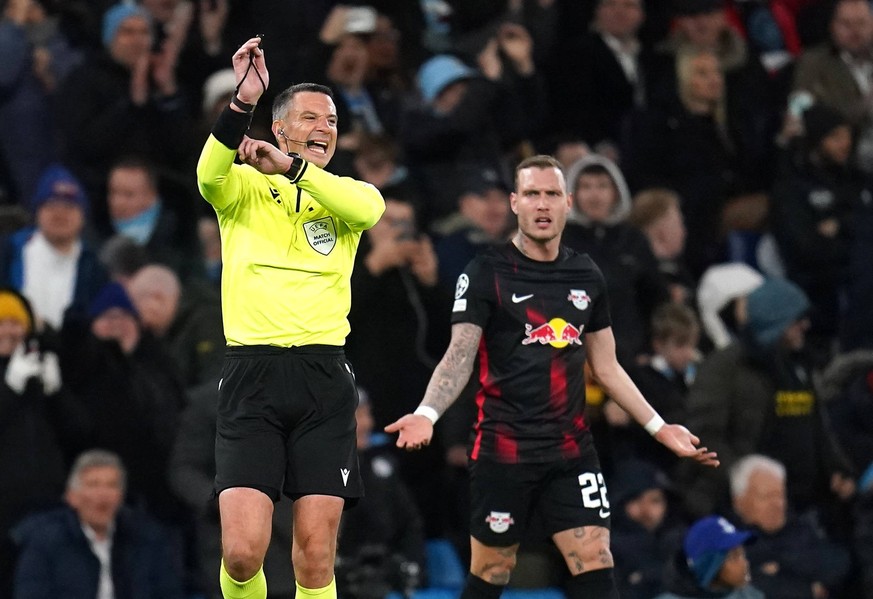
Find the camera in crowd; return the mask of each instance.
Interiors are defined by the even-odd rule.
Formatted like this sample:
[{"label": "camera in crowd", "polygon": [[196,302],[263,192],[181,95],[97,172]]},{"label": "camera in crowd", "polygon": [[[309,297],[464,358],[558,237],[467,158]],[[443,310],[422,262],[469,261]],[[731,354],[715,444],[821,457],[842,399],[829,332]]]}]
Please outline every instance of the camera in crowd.
[{"label": "camera in crowd", "polygon": [[421,580],[421,566],[398,553],[392,553],[387,546],[380,544],[368,544],[362,546],[352,555],[338,555],[336,562],[336,577],[339,596],[345,599],[382,599],[393,591],[399,592],[405,597],[411,597]]}]

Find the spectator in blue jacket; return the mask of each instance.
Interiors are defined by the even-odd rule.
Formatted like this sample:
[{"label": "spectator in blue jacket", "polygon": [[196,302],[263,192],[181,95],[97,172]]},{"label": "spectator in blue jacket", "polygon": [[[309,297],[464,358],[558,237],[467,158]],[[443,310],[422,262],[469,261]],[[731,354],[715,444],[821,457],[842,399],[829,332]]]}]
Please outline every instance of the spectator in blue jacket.
[{"label": "spectator in blue jacket", "polygon": [[137,513],[122,507],[125,488],[125,468],[116,454],[102,450],[90,450],[81,454],[72,467],[65,494],[67,506],[32,516],[21,523],[12,534],[21,547],[14,583],[13,599],[88,599],[112,597],[119,599],[179,599],[183,597],[180,568],[171,557],[170,547],[160,526],[143,513]]},{"label": "spectator in blue jacket", "polygon": [[61,329],[65,311],[74,303],[81,308],[87,307],[107,280],[107,275],[94,247],[89,243],[86,226],[89,206],[88,198],[80,181],[61,164],[52,164],[43,171],[30,202],[36,224],[16,231],[0,242],[0,282],[21,292],[30,301],[39,329],[44,323],[56,331]]},{"label": "spectator in blue jacket", "polygon": [[823,597],[842,597],[850,566],[850,557],[846,547],[825,536],[821,529],[792,511],[786,489],[786,470],[781,462],[759,454],[750,454],[736,463],[730,470],[730,481],[733,506],[741,524],[757,534],[757,542],[748,548],[748,558],[755,583],[770,599],[819,599]]}]

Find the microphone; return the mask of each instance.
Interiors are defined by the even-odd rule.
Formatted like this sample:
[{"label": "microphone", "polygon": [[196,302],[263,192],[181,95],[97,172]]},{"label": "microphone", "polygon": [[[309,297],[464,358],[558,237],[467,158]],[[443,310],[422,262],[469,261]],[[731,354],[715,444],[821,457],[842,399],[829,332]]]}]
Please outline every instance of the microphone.
[{"label": "microphone", "polygon": [[286,143],[286,150],[288,143],[293,143],[307,147],[312,147],[318,144],[314,140],[302,141],[295,140],[288,138],[285,134],[284,129],[279,129],[278,134],[285,139]]}]

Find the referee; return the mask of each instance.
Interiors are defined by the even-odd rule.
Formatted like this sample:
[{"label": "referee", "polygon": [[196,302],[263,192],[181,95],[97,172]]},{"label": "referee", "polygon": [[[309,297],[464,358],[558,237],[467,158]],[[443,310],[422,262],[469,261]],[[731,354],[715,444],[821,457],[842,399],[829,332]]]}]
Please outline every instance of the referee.
[{"label": "referee", "polygon": [[222,243],[222,310],[227,349],[220,385],[215,451],[216,471],[215,487],[221,518],[223,557],[219,579],[225,599],[266,599],[267,589],[262,563],[270,540],[273,505],[283,493],[294,501],[292,562],[297,583],[297,597],[335,598],[334,565],[337,531],[342,510],[363,495],[355,446],[356,393],[352,369],[341,348],[349,331],[350,283],[354,258],[362,232],[379,221],[385,202],[374,186],[323,171],[335,152],[337,136],[337,114],[330,88],[310,83],[296,84],[278,95],[274,102],[272,130],[279,146],[245,136],[257,101],[269,85],[269,76],[258,36],[245,42],[233,56],[233,67],[239,84],[236,95],[218,119],[196,166],[199,190],[217,213]]}]

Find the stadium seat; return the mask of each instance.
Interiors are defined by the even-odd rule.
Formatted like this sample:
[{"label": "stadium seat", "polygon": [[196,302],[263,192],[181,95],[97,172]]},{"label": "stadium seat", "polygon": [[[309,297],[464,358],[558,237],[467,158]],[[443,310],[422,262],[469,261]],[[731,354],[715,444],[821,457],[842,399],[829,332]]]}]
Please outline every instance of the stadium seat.
[{"label": "stadium seat", "polygon": [[554,588],[522,589],[511,589],[505,589],[500,599],[565,599],[565,595],[561,590]]},{"label": "stadium seat", "polygon": [[[415,590],[411,599],[458,599],[460,594],[460,589],[427,588]],[[384,599],[404,599],[402,594],[396,592],[392,592]]]},{"label": "stadium seat", "polygon": [[463,565],[453,545],[447,539],[431,539],[426,542],[426,565],[428,577],[428,586],[435,589],[446,589],[457,590],[461,589],[466,578],[467,569]]}]

